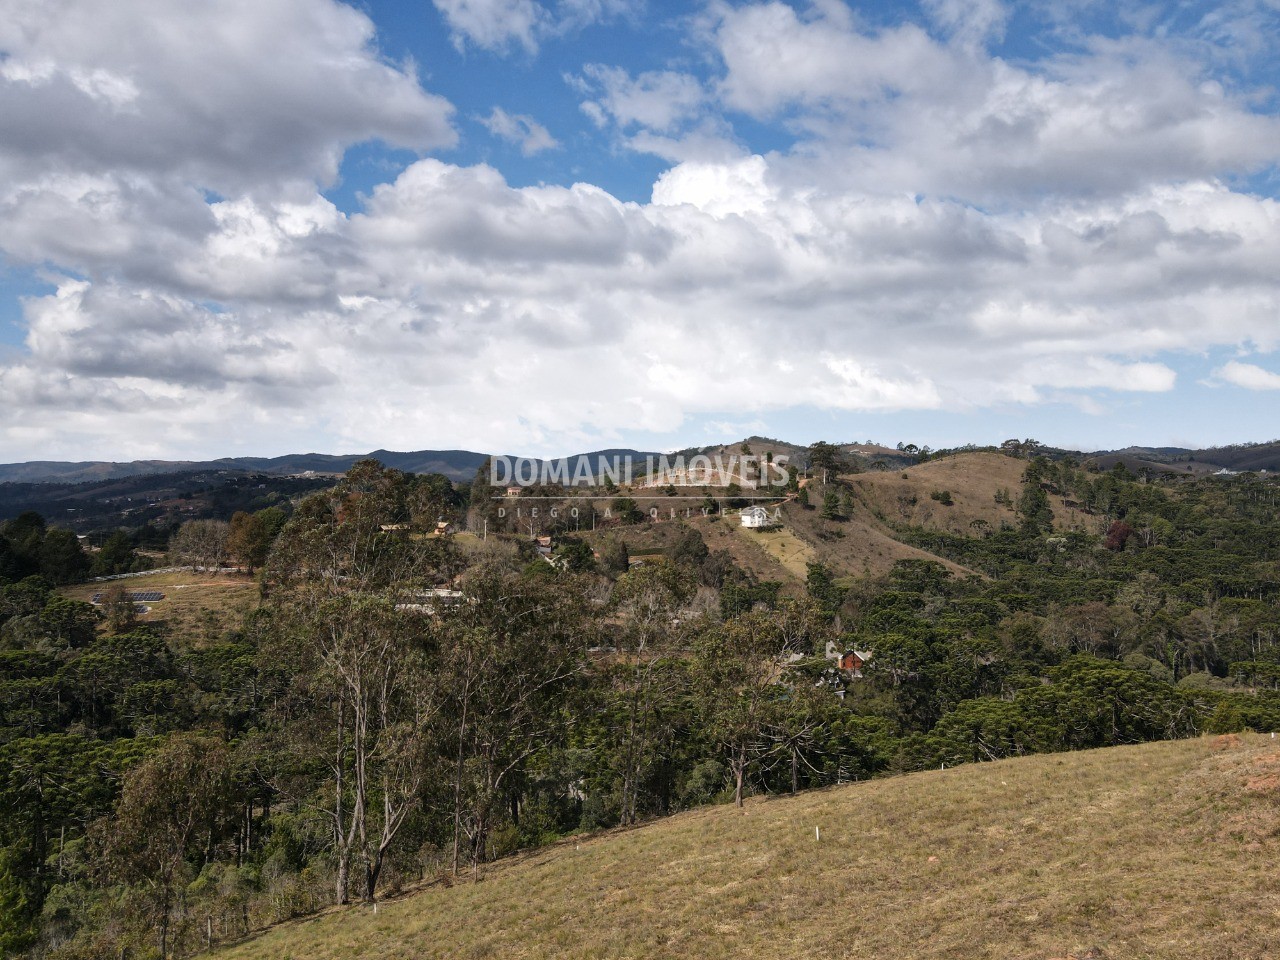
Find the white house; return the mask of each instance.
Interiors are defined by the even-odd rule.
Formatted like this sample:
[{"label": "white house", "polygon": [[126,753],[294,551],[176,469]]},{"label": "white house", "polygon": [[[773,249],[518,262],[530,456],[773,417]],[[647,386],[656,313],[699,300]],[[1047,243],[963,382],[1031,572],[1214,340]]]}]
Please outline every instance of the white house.
[{"label": "white house", "polygon": [[760,529],[770,526],[772,522],[769,512],[766,508],[758,505],[742,509],[740,515],[742,526],[746,528]]}]

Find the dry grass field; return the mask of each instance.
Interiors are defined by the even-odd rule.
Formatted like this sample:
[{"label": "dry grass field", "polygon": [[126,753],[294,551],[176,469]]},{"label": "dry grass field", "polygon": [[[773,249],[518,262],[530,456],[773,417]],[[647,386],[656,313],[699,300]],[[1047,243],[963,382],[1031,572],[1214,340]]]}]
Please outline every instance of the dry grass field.
[{"label": "dry grass field", "polygon": [[790,591],[803,584],[808,570],[802,565],[788,564],[776,553],[768,548],[767,542],[755,531],[742,528],[738,515],[731,514],[718,518],[707,518],[699,517],[688,522],[701,534],[710,551],[726,550],[738,566],[747,571],[759,580],[783,582]]},{"label": "dry grass field", "polygon": [[[998,529],[1003,521],[1015,525],[1019,520],[1011,507],[996,503],[995,496],[999,490],[1008,491],[1016,501],[1022,490],[1022,475],[1027,465],[1024,461],[993,453],[963,453],[896,471],[866,472],[849,478],[863,509],[888,521],[974,536],[973,521],[984,521],[993,529]],[[1065,505],[1062,497],[1050,496],[1050,506],[1054,509],[1056,529],[1066,531],[1075,529],[1098,532],[1099,519]],[[930,498],[935,491],[949,491],[954,502],[949,507]]]},{"label": "dry grass field", "polygon": [[970,575],[971,571],[951,561],[894,539],[889,529],[859,504],[850,519],[835,521],[822,520],[818,509],[806,510],[793,502],[784,507],[784,521],[790,529],[812,547],[817,558],[837,575],[854,576],[879,576],[889,572],[899,560],[916,559],[938,562],[958,576]]},{"label": "dry grass field", "polygon": [[811,545],[785,526],[759,530],[743,528],[739,521],[734,528],[739,535],[759,545],[794,577],[804,581],[808,573],[808,563],[815,561],[818,555]]},{"label": "dry grass field", "polygon": [[[165,598],[149,605],[149,611],[139,616],[139,624],[166,625],[177,643],[196,647],[218,640],[224,630],[238,624],[243,615],[258,603],[259,594],[255,578],[242,574],[225,574],[211,575],[184,570],[179,572],[147,574],[118,581],[129,591],[161,591]],[[95,594],[104,592],[113,582],[81,584],[64,588],[61,592],[72,599],[87,601]]]},{"label": "dry grass field", "polygon": [[479,882],[436,885],[378,907],[355,906],[284,925],[216,954],[223,960],[345,960],[356,958],[691,958],[875,958],[881,960],[1104,958],[1108,960],[1264,960],[1280,953],[1280,742],[1263,736],[1234,736],[1017,759],[850,785],[795,797],[751,800],[741,813],[731,807],[707,808],[624,832],[572,841],[493,866]]}]

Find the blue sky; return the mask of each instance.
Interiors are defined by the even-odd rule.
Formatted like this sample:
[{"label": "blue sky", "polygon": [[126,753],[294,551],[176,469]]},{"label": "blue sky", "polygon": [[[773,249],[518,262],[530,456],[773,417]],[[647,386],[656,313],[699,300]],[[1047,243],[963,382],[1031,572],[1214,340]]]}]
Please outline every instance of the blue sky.
[{"label": "blue sky", "polygon": [[1280,403],[1280,173],[1280,12],[1267,0],[1139,5],[933,0],[912,4],[821,2],[643,3],[622,0],[210,0],[203,4],[14,0],[0,30],[0,350],[0,459],[178,457],[460,447],[550,456],[616,444],[666,449],[751,435],[947,445],[1025,437],[1078,448],[1226,443],[1274,438]]}]

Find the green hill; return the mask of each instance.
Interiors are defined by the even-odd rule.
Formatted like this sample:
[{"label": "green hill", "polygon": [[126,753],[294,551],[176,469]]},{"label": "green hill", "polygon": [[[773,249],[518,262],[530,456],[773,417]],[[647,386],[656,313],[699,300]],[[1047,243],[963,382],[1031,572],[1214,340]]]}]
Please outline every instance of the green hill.
[{"label": "green hill", "polygon": [[373,910],[363,905],[280,926],[216,955],[224,960],[307,958],[752,958],[774,957],[963,958],[1275,958],[1280,930],[1280,742],[1264,736],[1233,736],[1031,757],[849,785],[786,798],[756,799],[739,812],[730,807],[707,808],[632,830],[565,843],[487,868],[480,882],[438,883]]}]

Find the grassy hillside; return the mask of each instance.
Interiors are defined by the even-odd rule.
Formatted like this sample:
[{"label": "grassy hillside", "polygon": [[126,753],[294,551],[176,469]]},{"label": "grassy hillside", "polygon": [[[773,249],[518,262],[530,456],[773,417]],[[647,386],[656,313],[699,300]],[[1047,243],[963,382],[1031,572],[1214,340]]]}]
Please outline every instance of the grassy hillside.
[{"label": "grassy hillside", "polygon": [[817,508],[807,510],[792,502],[784,508],[784,523],[811,547],[816,560],[838,575],[856,576],[875,576],[887,574],[899,560],[928,560],[940,563],[957,575],[963,576],[972,572],[944,558],[901,542],[894,537],[890,528],[867,509],[864,504],[856,504],[853,515],[849,519],[834,521],[823,520]]},{"label": "grassy hillside", "polygon": [[[148,604],[148,610],[138,616],[138,624],[169,629],[173,636],[183,638],[184,643],[195,646],[218,640],[223,631],[240,623],[245,613],[258,602],[259,592],[254,578],[244,574],[221,574],[215,576],[183,570],[175,572],[160,572],[131,577],[121,582],[131,592],[160,591],[165,599]],[[99,582],[64,587],[60,592],[71,599],[86,601],[107,590],[110,584]]]},{"label": "grassy hillside", "polygon": [[728,806],[705,809],[629,831],[564,844],[491,868],[479,883],[436,885],[373,911],[361,905],[281,927],[215,955],[223,960],[306,958],[741,958],[764,957],[987,958],[1273,958],[1280,931],[1280,742],[1263,736],[1235,736],[1025,758],[845,786],[790,798],[756,799],[739,812]]},{"label": "grassy hillside", "polygon": [[[839,521],[823,520],[817,508],[807,510],[793,502],[782,507],[787,536],[774,538],[747,530],[741,532],[780,562],[787,575],[803,580],[807,561],[819,561],[840,576],[874,576],[886,574],[899,560],[931,560],[941,563],[959,577],[973,573],[958,564],[897,540],[892,525],[901,524],[971,536],[981,533],[973,525],[976,520],[986,523],[988,530],[1000,529],[1001,524],[1018,522],[1012,508],[996,502],[997,491],[1006,490],[1015,498],[1020,494],[1026,462],[993,453],[965,453],[899,470],[869,471],[846,478],[855,494],[851,516]],[[1062,529],[1081,528],[1098,521],[1055,501],[1056,522]],[[936,490],[951,493],[951,505],[945,505],[930,497]]]},{"label": "grassy hillside", "polygon": [[[1015,524],[1019,521],[1011,507],[996,502],[996,492],[1003,490],[1011,494],[1015,501],[1022,492],[1022,478],[1028,462],[993,453],[962,453],[897,471],[864,473],[850,478],[862,505],[875,516],[897,523],[971,536],[975,533],[972,523],[980,520],[996,530],[1004,523]],[[1100,520],[1066,505],[1061,497],[1052,497],[1050,504],[1055,514],[1055,527],[1060,530],[1085,530],[1096,533]],[[947,506],[931,498],[933,492],[950,492],[953,503]]]}]

